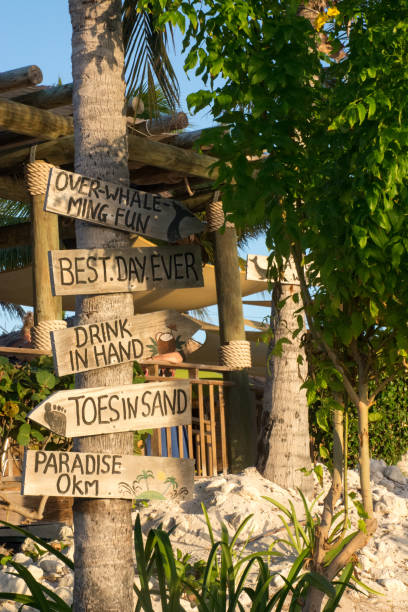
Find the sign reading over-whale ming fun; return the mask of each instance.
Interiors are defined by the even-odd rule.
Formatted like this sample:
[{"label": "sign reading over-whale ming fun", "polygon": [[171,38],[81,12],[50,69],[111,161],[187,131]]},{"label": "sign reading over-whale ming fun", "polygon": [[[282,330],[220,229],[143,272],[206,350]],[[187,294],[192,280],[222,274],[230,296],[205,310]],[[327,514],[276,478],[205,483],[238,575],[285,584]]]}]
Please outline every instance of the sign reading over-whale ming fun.
[{"label": "sign reading over-whale ming fun", "polygon": [[186,425],[191,423],[191,388],[188,380],[165,380],[165,382],[154,382],[141,384],[59,391],[51,395],[28,414],[29,418],[59,435],[67,437],[75,437],[135,430]]},{"label": "sign reading over-whale ming fun", "polygon": [[194,471],[194,460],[184,459],[125,455],[102,453],[86,453],[36,450],[27,450],[24,459],[22,486],[22,495],[39,495],[96,498],[114,498],[148,500],[159,500],[172,499],[183,501],[192,498]]},{"label": "sign reading over-whale ming fun", "polygon": [[187,317],[175,311],[167,310],[124,318],[105,321],[53,331],[50,335],[56,373],[60,376],[142,359],[146,359],[178,350],[182,350],[185,344],[198,329],[199,325]]},{"label": "sign reading over-whale ming fun", "polygon": [[125,186],[87,177],[56,168],[50,168],[47,190],[44,205],[45,210],[51,212],[134,233],[171,242],[175,242],[192,234],[202,232],[205,226],[187,208],[177,201],[130,188]]},{"label": "sign reading over-whale ming fun", "polygon": [[196,245],[165,246],[124,249],[82,249],[49,251],[49,260],[52,294],[57,295],[70,295],[146,291],[151,289],[203,287],[200,247]]}]

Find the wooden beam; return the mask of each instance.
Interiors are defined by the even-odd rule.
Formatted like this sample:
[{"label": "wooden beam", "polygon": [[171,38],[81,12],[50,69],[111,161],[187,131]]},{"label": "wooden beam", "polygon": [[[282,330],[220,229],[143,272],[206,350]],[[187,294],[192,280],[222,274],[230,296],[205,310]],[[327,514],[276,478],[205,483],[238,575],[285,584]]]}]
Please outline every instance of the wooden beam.
[{"label": "wooden beam", "polygon": [[8,91],[14,89],[20,88],[31,85],[35,85],[43,81],[43,77],[41,69],[35,65],[31,65],[0,73],[0,92]]},{"label": "wooden beam", "polygon": [[147,164],[181,173],[186,176],[191,175],[215,180],[218,174],[217,169],[211,170],[210,168],[217,160],[213,157],[184,150],[174,146],[159,142],[155,142],[139,136],[129,135],[129,159],[133,161],[143,161]]},{"label": "wooden beam", "polygon": [[42,109],[49,109],[72,104],[72,83],[69,84],[53,86],[17,96],[12,98],[12,101]]},{"label": "wooden beam", "polygon": [[[71,83],[49,87],[28,93],[12,97],[13,101],[39,108],[47,110],[63,106],[67,106],[72,104],[72,83]],[[143,103],[135,97],[134,99],[128,103],[126,110],[127,116],[132,117],[136,114],[141,114],[144,109]]]},{"label": "wooden beam", "polygon": [[65,117],[49,111],[40,109],[16,102],[4,99],[0,99],[0,127],[16,133],[50,140],[73,133],[73,119],[70,117]]},{"label": "wooden beam", "polygon": [[187,115],[183,112],[172,114],[171,115],[163,114],[158,117],[159,118],[145,120],[140,122],[135,122],[130,119],[128,121],[128,127],[133,130],[136,134],[140,133],[148,135],[161,135],[161,134],[183,129],[188,126],[188,120]]},{"label": "wooden beam", "polygon": [[22,179],[17,179],[13,177],[9,176],[0,176],[0,198],[8,200],[26,202],[24,203],[29,203],[30,200],[29,195],[24,182]]},{"label": "wooden beam", "polygon": [[[184,150],[171,145],[153,141],[146,138],[133,135],[129,135],[129,159],[147,164],[181,173],[186,176],[190,175],[210,179],[216,179],[218,172],[210,169],[216,158]],[[59,166],[72,163],[74,158],[74,143],[73,136],[66,136],[39,144],[36,150],[36,159],[42,159]],[[0,154],[0,168],[8,168],[19,164],[29,159],[30,147],[22,147],[15,151]]]},{"label": "wooden beam", "polygon": [[[36,154],[36,159],[40,159],[45,160],[57,166],[68,164],[72,164],[74,159],[74,140],[72,134],[55,140],[51,140],[37,145]],[[20,164],[28,160],[30,152],[30,147],[19,147],[19,148],[12,152],[0,153],[0,168],[10,168]]]}]

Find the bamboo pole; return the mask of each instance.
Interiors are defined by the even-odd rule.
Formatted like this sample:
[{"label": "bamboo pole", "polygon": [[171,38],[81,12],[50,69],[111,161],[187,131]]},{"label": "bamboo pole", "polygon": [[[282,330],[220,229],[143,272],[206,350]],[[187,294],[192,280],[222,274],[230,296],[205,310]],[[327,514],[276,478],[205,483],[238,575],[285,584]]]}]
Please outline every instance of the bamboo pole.
[{"label": "bamboo pole", "polygon": [[3,92],[31,85],[35,85],[42,82],[43,77],[41,69],[35,65],[31,65],[0,73],[0,92]]}]

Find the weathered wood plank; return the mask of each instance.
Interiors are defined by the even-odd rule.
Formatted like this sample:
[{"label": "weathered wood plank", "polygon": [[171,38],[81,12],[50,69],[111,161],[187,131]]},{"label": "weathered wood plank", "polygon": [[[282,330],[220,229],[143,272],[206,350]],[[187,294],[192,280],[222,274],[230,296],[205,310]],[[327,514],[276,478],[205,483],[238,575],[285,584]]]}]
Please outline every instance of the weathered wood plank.
[{"label": "weathered wood plank", "polygon": [[124,499],[155,500],[176,499],[180,502],[191,498],[193,493],[194,461],[189,459],[183,459],[113,454],[28,450],[25,454],[21,494],[26,495],[40,495],[114,499]]},{"label": "weathered wood plank", "polygon": [[[268,256],[249,254],[247,255],[246,274],[246,280],[266,281],[268,280],[267,276],[268,266]],[[280,283],[284,284],[299,284],[298,276],[295,267],[287,264],[284,271],[284,276]]]},{"label": "weathered wood plank", "polygon": [[60,376],[147,358],[181,349],[193,334],[199,329],[199,325],[176,311],[167,310],[146,314],[141,314],[128,318],[109,320],[92,324],[57,330],[51,333],[51,341],[56,372]]},{"label": "weathered wood plank", "polygon": [[144,429],[179,426],[191,423],[191,388],[188,380],[166,380],[161,383],[149,383],[120,386],[58,391],[39,404],[29,413],[28,418],[59,435],[67,437],[75,437]]},{"label": "weathered wood plank", "polygon": [[24,67],[3,72],[0,72],[0,92],[7,91],[31,85],[35,85],[41,83],[43,79],[42,71],[37,65],[30,65]]},{"label": "weathered wood plank", "polygon": [[49,251],[49,260],[52,289],[54,295],[67,295],[92,294],[146,291],[152,289],[202,287],[204,283],[202,272],[200,247],[196,245],[182,245],[166,247],[149,247],[126,249],[85,249]]},{"label": "weathered wood plank", "polygon": [[50,168],[48,185],[44,203],[44,210],[66,216],[86,220],[92,223],[171,242],[175,242],[192,234],[202,232],[206,226],[182,204],[174,200],[97,179],[89,178],[73,173],[55,168]]}]

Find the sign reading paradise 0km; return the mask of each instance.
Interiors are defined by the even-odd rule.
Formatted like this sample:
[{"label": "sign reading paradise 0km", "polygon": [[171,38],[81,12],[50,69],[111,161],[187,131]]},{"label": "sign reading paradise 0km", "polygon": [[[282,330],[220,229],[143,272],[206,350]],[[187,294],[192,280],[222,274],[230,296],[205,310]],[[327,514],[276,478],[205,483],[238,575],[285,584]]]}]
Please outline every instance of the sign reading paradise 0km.
[{"label": "sign reading paradise 0km", "polygon": [[151,382],[141,384],[59,391],[48,397],[29,413],[27,417],[59,435],[67,437],[74,437],[175,426],[191,424],[191,388],[188,380],[167,380],[163,382]]},{"label": "sign reading paradise 0km", "polygon": [[24,458],[21,494],[26,495],[39,495],[96,498],[114,498],[148,500],[159,500],[172,499],[183,501],[192,498],[194,480],[194,460],[190,459],[112,454],[108,453],[88,453],[34,450],[26,450]]},{"label": "sign reading paradise 0km", "polygon": [[165,246],[122,249],[85,249],[49,251],[49,262],[52,294],[57,296],[62,295],[94,294],[145,291],[152,289],[202,287],[204,284],[202,272],[200,247],[196,245]]},{"label": "sign reading paradise 0km", "polygon": [[44,210],[66,216],[85,220],[89,222],[171,242],[175,242],[189,235],[202,232],[205,228],[204,224],[179,202],[156,195],[133,189],[125,186],[87,177],[56,168],[51,168],[49,173],[47,189],[44,204]]},{"label": "sign reading paradise 0km", "polygon": [[55,371],[60,376],[132,361],[151,358],[161,354],[182,350],[189,339],[199,329],[199,325],[186,316],[174,311],[166,310],[124,318],[97,322],[90,324],[62,329],[50,332]]}]

